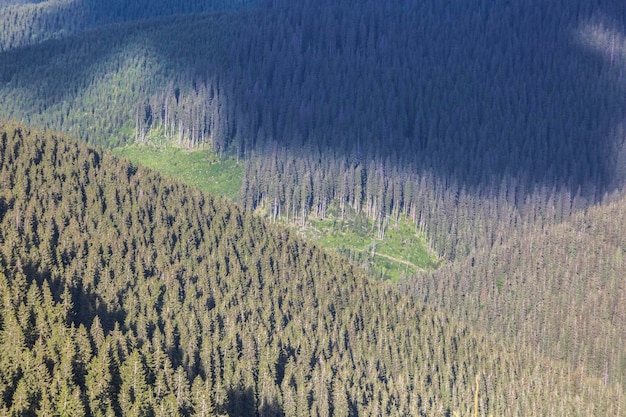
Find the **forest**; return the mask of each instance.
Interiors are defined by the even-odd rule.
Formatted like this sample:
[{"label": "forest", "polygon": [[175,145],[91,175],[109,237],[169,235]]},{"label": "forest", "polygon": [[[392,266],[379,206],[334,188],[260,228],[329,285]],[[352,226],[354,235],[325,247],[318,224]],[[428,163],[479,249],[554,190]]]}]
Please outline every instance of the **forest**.
[{"label": "forest", "polygon": [[[532,1],[278,0],[156,1],[0,1],[0,181],[0,344],[0,413],[10,415],[460,415],[619,415],[626,405],[626,284],[624,280],[626,181],[626,4],[616,0]],[[391,281],[375,278],[364,257],[348,250],[330,250],[309,238],[323,224],[365,224],[374,247],[408,223],[432,254],[431,260]],[[223,198],[159,174],[113,154],[154,148],[154,138],[178,150],[213,152],[215,168],[237,166]]]},{"label": "forest", "polygon": [[373,280],[349,264],[302,241],[283,226],[272,226],[224,199],[215,198],[67,138],[3,122],[0,131],[0,249],[0,351],[0,411],[6,415],[124,416],[229,415],[233,416],[326,415],[448,415],[453,412],[470,413],[476,393],[482,415],[617,415],[623,403],[622,386],[589,376],[560,362],[548,360],[531,349],[522,349],[462,324],[420,301],[416,295],[388,282]]}]

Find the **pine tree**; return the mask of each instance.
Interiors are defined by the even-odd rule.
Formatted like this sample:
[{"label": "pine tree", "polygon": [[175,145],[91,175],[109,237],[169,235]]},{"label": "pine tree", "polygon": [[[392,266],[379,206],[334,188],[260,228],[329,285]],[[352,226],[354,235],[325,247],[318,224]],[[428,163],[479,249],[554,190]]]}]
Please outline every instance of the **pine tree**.
[{"label": "pine tree", "polygon": [[121,366],[120,369],[121,385],[118,400],[120,408],[123,414],[127,416],[140,417],[149,416],[152,412],[151,402],[152,394],[146,379],[146,371],[144,362],[141,354],[138,350],[134,350]]}]

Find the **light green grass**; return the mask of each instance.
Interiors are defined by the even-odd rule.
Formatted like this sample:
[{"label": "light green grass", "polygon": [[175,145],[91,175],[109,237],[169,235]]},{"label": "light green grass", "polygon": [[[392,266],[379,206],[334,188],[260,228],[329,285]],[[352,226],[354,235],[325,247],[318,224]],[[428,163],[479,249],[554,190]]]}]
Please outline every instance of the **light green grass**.
[{"label": "light green grass", "polygon": [[304,236],[323,247],[333,250],[346,256],[354,263],[362,267],[377,276],[395,281],[404,276],[411,276],[424,270],[433,269],[439,265],[439,261],[429,246],[423,235],[415,230],[415,226],[408,219],[401,219],[397,224],[392,220],[387,228],[384,239],[377,239],[373,224],[362,216],[354,214],[344,220],[333,217],[322,220],[313,220],[301,232]]},{"label": "light green grass", "polygon": [[219,159],[212,150],[190,150],[176,146],[169,141],[153,137],[144,144],[136,143],[113,149],[115,154],[129,158],[133,162],[155,170],[164,175],[175,178],[209,193],[226,197],[236,202],[242,184],[244,165],[231,158]]}]

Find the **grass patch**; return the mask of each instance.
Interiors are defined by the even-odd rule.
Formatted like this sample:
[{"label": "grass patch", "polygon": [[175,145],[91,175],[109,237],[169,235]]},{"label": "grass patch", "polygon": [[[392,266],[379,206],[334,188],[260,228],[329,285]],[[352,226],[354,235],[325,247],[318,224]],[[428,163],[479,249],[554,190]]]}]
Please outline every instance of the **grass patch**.
[{"label": "grass patch", "polygon": [[384,239],[377,239],[373,223],[360,215],[352,215],[342,220],[333,216],[322,220],[312,220],[301,232],[305,237],[321,246],[335,251],[347,257],[352,262],[364,268],[376,276],[395,281],[404,276],[414,275],[424,270],[436,268],[440,262],[429,246],[424,236],[416,230],[411,221],[407,219],[401,219],[397,224],[391,221],[387,229]]},{"label": "grass patch", "polygon": [[233,158],[219,159],[212,150],[190,150],[176,146],[172,142],[160,137],[152,137],[144,143],[135,143],[112,149],[115,154],[128,158],[135,163],[151,168],[166,176],[176,178],[188,184],[215,195],[224,196],[236,202],[242,184],[244,165],[238,163]]}]

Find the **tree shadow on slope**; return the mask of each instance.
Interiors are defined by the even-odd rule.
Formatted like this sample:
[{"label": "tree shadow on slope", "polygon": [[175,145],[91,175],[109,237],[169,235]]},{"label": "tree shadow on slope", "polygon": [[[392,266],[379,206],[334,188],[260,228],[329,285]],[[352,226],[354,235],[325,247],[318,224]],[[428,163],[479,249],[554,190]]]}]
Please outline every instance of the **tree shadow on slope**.
[{"label": "tree shadow on slope", "polygon": [[[421,172],[432,172],[444,181],[454,181],[469,190],[498,184],[503,177],[515,178],[519,184],[562,188],[593,195],[621,183],[616,173],[614,129],[626,109],[622,85],[617,84],[612,66],[579,43],[579,28],[603,10],[602,5],[579,4],[560,7],[516,1],[477,5],[449,1],[438,5],[409,5],[387,9],[385,18],[377,17],[383,6],[368,5],[358,10],[326,4],[296,13],[278,12],[265,25],[288,34],[267,39],[272,49],[252,48],[248,61],[254,64],[235,75],[242,81],[240,96],[250,95],[249,113],[260,115],[250,131],[262,132],[297,152],[340,154],[355,163],[366,163],[371,159]],[[626,7],[617,5],[606,14],[621,25],[626,21]]]},{"label": "tree shadow on slope", "polygon": [[139,21],[180,14],[203,13],[238,9],[252,6],[257,0],[218,0],[200,1],[196,0],[156,1],[96,0],[72,1],[63,0],[41,1],[15,0],[0,2],[0,25],[3,29],[3,33],[0,37],[0,51],[32,45],[52,39],[60,39],[92,29],[115,23]]},{"label": "tree shadow on slope", "polygon": [[257,403],[255,397],[254,391],[249,387],[238,386],[230,389],[227,392],[227,403],[223,406],[228,415],[232,417],[247,417],[251,416],[262,417],[281,417],[285,415],[281,407],[276,399],[262,405],[260,407],[257,412]]},{"label": "tree shadow on slope", "polygon": [[[587,22],[604,15],[618,26],[626,24],[626,6],[578,4],[567,7],[533,7],[522,1],[478,7],[455,1],[450,5],[406,5],[402,8],[369,3],[357,11],[340,2],[316,2],[306,5],[285,4],[263,11],[225,17],[222,36],[215,56],[203,57],[195,48],[206,43],[203,25],[186,25],[190,30],[181,36],[170,31],[176,40],[150,39],[159,58],[192,75],[191,87],[181,86],[181,91],[196,91],[200,83],[217,77],[226,96],[222,117],[229,119],[223,132],[210,132],[237,152],[266,149],[266,144],[276,142],[297,156],[313,159],[337,159],[364,165],[375,159],[389,171],[398,168],[407,172],[432,172],[444,182],[453,182],[470,191],[498,187],[503,178],[514,178],[522,198],[536,187],[565,189],[593,200],[623,183],[618,157],[623,147],[616,130],[626,109],[623,83],[618,83],[615,64],[592,51],[579,38]],[[224,60],[222,66],[209,62],[217,56]]]},{"label": "tree shadow on slope", "polygon": [[67,306],[67,318],[77,327],[81,324],[87,329],[91,328],[94,321],[95,317],[99,318],[103,331],[106,334],[114,329],[116,323],[123,324],[126,318],[126,312],[119,306],[114,305],[105,301],[101,296],[93,292],[88,288],[84,288],[82,280],[77,280],[70,282],[65,282],[55,274],[54,276],[40,265],[36,265],[32,263],[23,263],[21,267],[24,274],[29,279],[35,281],[40,289],[46,281],[49,287],[54,301]]}]

